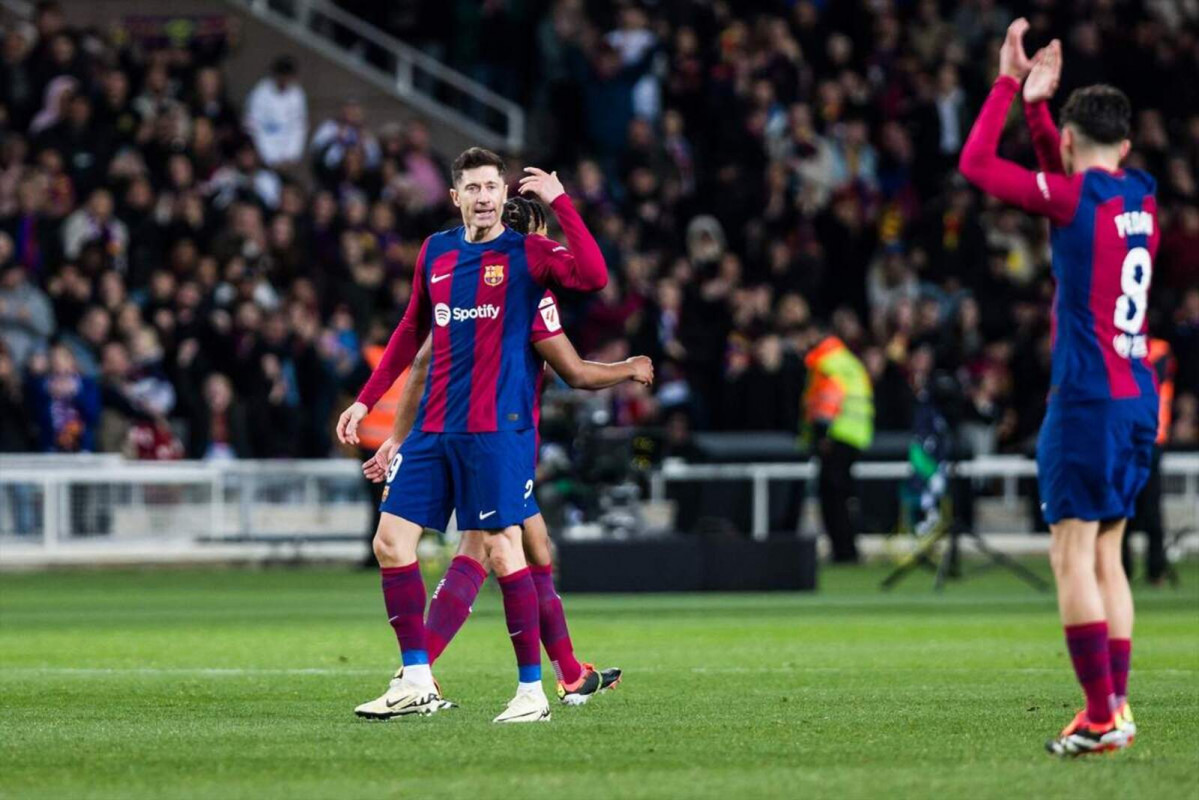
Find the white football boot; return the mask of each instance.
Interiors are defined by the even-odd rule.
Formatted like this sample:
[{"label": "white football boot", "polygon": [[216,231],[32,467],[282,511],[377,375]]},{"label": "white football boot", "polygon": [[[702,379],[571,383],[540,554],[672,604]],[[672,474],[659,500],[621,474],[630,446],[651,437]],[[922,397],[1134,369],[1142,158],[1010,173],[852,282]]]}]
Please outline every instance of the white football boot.
[{"label": "white football boot", "polygon": [[514,697],[508,704],[504,711],[493,720],[494,723],[509,723],[548,722],[551,718],[549,702],[542,688],[538,685],[535,690],[519,689]]},{"label": "white football boot", "polygon": [[432,714],[446,706],[435,684],[424,685],[403,677],[402,667],[391,680],[387,691],[376,699],[360,705],[355,710],[355,714],[361,717],[373,719],[388,719],[399,716]]}]

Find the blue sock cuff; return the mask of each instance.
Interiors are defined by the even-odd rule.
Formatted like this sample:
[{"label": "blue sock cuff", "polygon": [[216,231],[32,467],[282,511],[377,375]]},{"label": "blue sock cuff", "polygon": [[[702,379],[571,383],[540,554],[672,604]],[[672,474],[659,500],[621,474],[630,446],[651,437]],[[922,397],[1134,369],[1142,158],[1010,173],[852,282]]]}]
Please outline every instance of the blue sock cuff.
[{"label": "blue sock cuff", "polygon": [[403,666],[423,665],[427,665],[429,662],[427,651],[423,650],[406,650],[401,653]]},{"label": "blue sock cuff", "polygon": [[540,682],[542,678],[541,664],[535,665],[524,665],[518,666],[518,680],[522,683],[527,683]]}]

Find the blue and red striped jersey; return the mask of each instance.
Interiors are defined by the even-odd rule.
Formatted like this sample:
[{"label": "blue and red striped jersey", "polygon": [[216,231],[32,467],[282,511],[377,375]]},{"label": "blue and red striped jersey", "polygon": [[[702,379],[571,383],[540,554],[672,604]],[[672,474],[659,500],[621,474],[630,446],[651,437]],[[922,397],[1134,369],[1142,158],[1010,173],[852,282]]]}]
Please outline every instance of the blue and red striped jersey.
[{"label": "blue and red striped jersey", "polygon": [[1079,198],[1072,221],[1063,225],[1053,224],[1051,235],[1053,272],[1057,283],[1053,306],[1052,386],[1062,399],[1082,400],[1151,397],[1157,394],[1154,372],[1147,361],[1149,347],[1147,312],[1152,266],[1159,239],[1154,179],[1142,171],[1131,169],[1114,174],[1093,168],[1076,177]]},{"label": "blue and red striped jersey", "polygon": [[416,263],[411,301],[383,356],[358,398],[369,409],[409,363],[431,327],[433,341],[429,372],[415,426],[425,432],[488,432],[525,429],[534,425],[534,398],[542,365],[531,346],[537,316],[548,326],[547,314],[558,324],[552,297],[546,298],[547,285],[593,291],[605,285],[607,276],[603,258],[570,201],[563,194],[552,205],[570,244],[569,248],[540,235],[523,235],[509,229],[488,243],[469,242],[462,226],[427,238]]}]

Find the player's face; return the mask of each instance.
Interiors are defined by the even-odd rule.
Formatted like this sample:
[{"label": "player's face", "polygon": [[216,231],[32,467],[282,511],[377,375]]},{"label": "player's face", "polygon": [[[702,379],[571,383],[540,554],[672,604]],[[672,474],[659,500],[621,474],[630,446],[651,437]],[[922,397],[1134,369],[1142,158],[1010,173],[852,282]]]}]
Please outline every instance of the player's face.
[{"label": "player's face", "polygon": [[451,197],[455,205],[460,209],[464,225],[468,228],[488,230],[500,224],[501,210],[507,198],[507,187],[495,166],[490,165],[464,170],[458,183],[451,191]]}]

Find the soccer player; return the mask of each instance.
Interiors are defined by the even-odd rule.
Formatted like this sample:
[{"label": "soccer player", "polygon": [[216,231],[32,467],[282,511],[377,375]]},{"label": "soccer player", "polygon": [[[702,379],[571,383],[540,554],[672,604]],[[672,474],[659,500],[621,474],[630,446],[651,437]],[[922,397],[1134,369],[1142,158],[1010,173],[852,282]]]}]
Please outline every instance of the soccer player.
[{"label": "soccer player", "polygon": [[[522,525],[524,550],[538,591],[542,643],[556,671],[559,701],[568,705],[583,705],[593,696],[617,685],[623,675],[618,667],[600,671],[575,657],[562,603],[553,586],[552,559],[547,527],[531,495],[529,516]],[[652,362],[645,356],[636,356],[619,363],[605,364],[581,360],[559,323],[555,297],[548,291],[541,303],[529,340],[539,357],[573,388],[603,389],[629,380],[648,385],[654,380]],[[465,622],[487,574],[482,540],[479,534],[463,534],[457,554],[433,595],[426,623],[429,664],[433,664]],[[427,340],[418,354],[398,401],[391,436],[381,444],[374,456],[363,463],[363,471],[368,480],[382,483],[419,410],[420,388],[426,379],[431,342]],[[504,224],[518,232],[547,233],[544,208],[538,203],[519,196],[504,203]],[[533,420],[539,421],[542,370],[538,375]]]},{"label": "soccer player", "polygon": [[443,702],[429,667],[424,617],[425,591],[415,553],[423,528],[444,529],[453,510],[465,531],[486,532],[482,547],[501,584],[506,621],[518,664],[518,691],[496,722],[522,722],[549,719],[548,701],[542,689],[537,592],[521,546],[521,528],[531,490],[534,453],[533,393],[538,365],[528,344],[529,332],[546,288],[554,286],[590,292],[606,286],[607,272],[603,257],[555,175],[530,167],[520,182],[520,192],[535,194],[554,210],[570,248],[542,236],[519,234],[504,225],[500,214],[507,195],[504,161],[484,148],[469,148],[453,162],[451,198],[462,214],[463,226],[427,237],[417,258],[410,303],[380,361],[355,402],[338,418],[338,439],[356,445],[358,422],[412,361],[432,329],[430,361],[421,408],[391,475],[393,486],[403,487],[383,512],[373,544],[381,569],[385,606],[400,646],[403,665],[383,695],[355,709],[359,715],[379,718],[436,712]]},{"label": "soccer player", "polygon": [[[1124,93],[1107,85],[1094,85],[1074,91],[1063,108],[1060,135],[1046,106],[1060,79],[1062,45],[1055,40],[1029,61],[1021,43],[1029,22],[1021,18],[1011,24],[1000,52],[1000,71],[959,158],[961,173],[987,193],[1051,220],[1052,268],[1057,284],[1053,307],[1052,379],[1048,405],[1037,446],[1038,480],[1045,518],[1051,525],[1051,560],[1057,584],[1059,609],[1072,662],[1087,705],[1046,749],[1058,756],[1076,755],[1125,748],[1136,734],[1126,696],[1134,605],[1121,560],[1121,541],[1137,497],[1148,476],[1156,430],[1157,392],[1152,369],[1148,366],[1147,301],[1158,238],[1154,179],[1142,171],[1119,167],[1129,150],[1130,104]],[[1041,171],[1028,171],[996,155],[1006,114],[1023,81],[1025,109]]]}]

